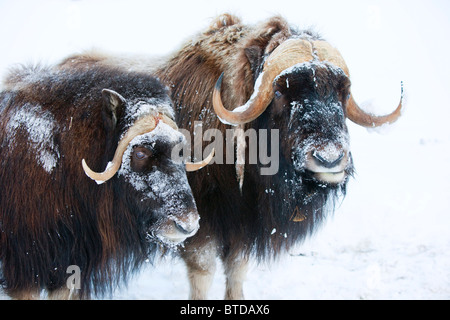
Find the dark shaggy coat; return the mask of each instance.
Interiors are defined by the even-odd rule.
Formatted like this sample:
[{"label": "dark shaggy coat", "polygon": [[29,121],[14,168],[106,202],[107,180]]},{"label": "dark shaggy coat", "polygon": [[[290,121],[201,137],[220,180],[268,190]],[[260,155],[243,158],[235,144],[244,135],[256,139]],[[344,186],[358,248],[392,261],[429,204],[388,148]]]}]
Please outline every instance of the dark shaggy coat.
[{"label": "dark shaggy coat", "polygon": [[125,98],[152,98],[168,100],[166,88],[152,76],[143,74],[120,72],[113,68],[94,67],[81,71],[71,69],[59,70],[47,68],[26,68],[14,71],[5,82],[5,89],[0,95],[0,261],[4,290],[13,296],[29,291],[38,292],[44,287],[50,292],[66,285],[68,265],[78,265],[81,270],[81,297],[89,297],[90,293],[102,294],[123,280],[145,260],[156,252],[156,245],[147,240],[147,228],[152,222],[149,209],[136,203],[134,198],[135,192],[116,175],[109,181],[99,186],[85,175],[81,166],[81,159],[85,158],[94,170],[102,171],[113,155],[125,123],[120,117],[116,128],[111,125],[111,116],[105,114],[103,108],[102,89],[107,88],[117,91]]},{"label": "dark shaggy coat", "polygon": [[[188,175],[201,218],[202,226],[196,236],[188,241],[187,248],[203,247],[208,241],[216,240],[222,257],[244,253],[263,259],[273,257],[286,250],[303,239],[316,229],[328,211],[327,204],[331,204],[331,209],[336,198],[345,192],[345,183],[335,186],[319,185],[306,174],[294,171],[290,157],[290,150],[280,150],[280,154],[288,154],[287,157],[280,156],[280,168],[277,174],[270,176],[262,176],[259,171],[261,164],[246,164],[244,168],[244,183],[240,191],[235,165],[231,164],[210,165],[197,175]],[[279,17],[275,17],[258,26],[243,25],[236,17],[229,15],[222,15],[214,21],[209,29],[194,38],[177,52],[155,73],[170,87],[172,98],[175,104],[178,126],[194,132],[194,121],[202,121],[204,130],[211,128],[218,128],[224,133],[230,126],[221,123],[214,113],[212,102],[212,91],[219,76],[224,73],[221,95],[224,105],[230,108],[242,105],[248,100],[253,92],[254,84],[262,69],[264,58],[269,54],[283,41],[294,36],[314,40],[321,39],[317,34],[307,31],[299,31],[289,26],[285,20]],[[275,128],[286,133],[288,117],[273,119],[270,106],[257,120],[245,125],[246,129]],[[280,140],[290,140],[293,136],[280,136]],[[245,157],[248,161],[248,143]],[[291,135],[299,134],[291,131]],[[210,143],[205,141],[204,146]]]}]

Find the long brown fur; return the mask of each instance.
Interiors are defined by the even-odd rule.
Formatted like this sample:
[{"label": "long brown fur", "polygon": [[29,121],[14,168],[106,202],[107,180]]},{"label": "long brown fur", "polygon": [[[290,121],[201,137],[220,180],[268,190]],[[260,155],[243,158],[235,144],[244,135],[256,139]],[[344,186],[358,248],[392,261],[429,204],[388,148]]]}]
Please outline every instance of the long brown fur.
[{"label": "long brown fur", "polygon": [[[128,99],[142,98],[168,99],[166,88],[151,75],[123,72],[114,68],[95,66],[82,70],[72,67],[60,70],[56,68],[28,67],[12,71],[5,81],[5,90],[0,93],[0,260],[1,270],[0,275],[5,291],[13,298],[38,298],[42,289],[46,289],[50,296],[65,296],[66,282],[70,275],[66,271],[69,265],[77,265],[81,270],[79,298],[88,298],[93,294],[100,295],[109,292],[121,283],[147,259],[153,257],[157,251],[157,245],[147,240],[147,234],[158,217],[152,216],[152,207],[148,203],[139,201],[139,194],[117,175],[108,182],[98,185],[86,176],[82,169],[81,159],[85,159],[95,171],[102,171],[113,157],[115,149],[128,120],[118,116],[118,125],[111,125],[110,117],[105,114],[102,96],[102,88],[115,90]],[[52,114],[54,126],[48,141],[32,140],[24,122],[11,129],[11,120],[17,115],[28,110],[33,116],[32,121]],[[35,150],[43,150],[57,159],[53,167],[45,169],[39,162],[39,153]],[[46,143],[55,147],[48,148]]]},{"label": "long brown fur", "polygon": [[[254,83],[259,70],[252,70],[252,65],[262,65],[261,57],[270,53],[282,42],[293,35],[294,31],[282,17],[274,17],[256,26],[243,25],[238,18],[226,14],[218,17],[205,32],[200,34],[183,47],[156,72],[162,81],[169,85],[177,113],[179,127],[193,131],[193,121],[202,121],[204,130],[211,128],[218,128],[223,132],[230,127],[220,122],[214,113],[212,105],[212,90],[220,74],[224,73],[222,99],[225,105],[231,107],[241,105],[247,101],[253,92]],[[198,235],[191,240],[193,247],[200,246],[211,235],[218,238],[224,255],[237,254],[243,250],[248,253],[252,252],[261,257],[271,256],[293,244],[289,239],[270,237],[270,231],[275,227],[269,224],[265,226],[261,218],[272,215],[258,208],[258,201],[262,197],[255,188],[264,191],[260,181],[254,181],[249,171],[253,171],[249,165],[245,167],[246,172],[243,195],[240,193],[234,165],[209,165],[205,171],[196,176],[188,175],[202,218],[202,227]],[[296,237],[302,237],[310,231],[297,233]],[[252,124],[247,124],[244,128],[250,128]],[[260,61],[250,61],[259,57]],[[258,243],[260,236],[263,243]],[[317,37],[311,33],[307,36]]]}]

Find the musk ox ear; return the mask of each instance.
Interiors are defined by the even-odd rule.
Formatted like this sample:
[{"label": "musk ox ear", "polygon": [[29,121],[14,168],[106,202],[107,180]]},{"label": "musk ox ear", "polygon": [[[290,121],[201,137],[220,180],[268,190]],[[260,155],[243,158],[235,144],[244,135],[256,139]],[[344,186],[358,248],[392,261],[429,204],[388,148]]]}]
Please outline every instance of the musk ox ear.
[{"label": "musk ox ear", "polygon": [[112,131],[116,128],[117,123],[121,116],[123,112],[124,108],[126,104],[126,100],[118,93],[112,90],[108,89],[102,89],[103,105],[103,116],[106,128]]}]

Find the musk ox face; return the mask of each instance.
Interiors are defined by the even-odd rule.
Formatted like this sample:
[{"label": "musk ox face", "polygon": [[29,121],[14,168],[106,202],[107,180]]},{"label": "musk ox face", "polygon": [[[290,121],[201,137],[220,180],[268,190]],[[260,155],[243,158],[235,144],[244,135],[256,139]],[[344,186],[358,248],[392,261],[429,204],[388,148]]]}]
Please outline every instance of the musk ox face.
[{"label": "musk ox face", "polygon": [[121,167],[118,172],[118,176],[127,186],[127,193],[131,204],[142,217],[142,221],[147,224],[144,230],[148,240],[155,240],[169,245],[178,244],[196,233],[199,227],[199,217],[190,186],[187,180],[185,167],[184,163],[171,159],[171,150],[175,145],[186,143],[185,136],[167,124],[160,122],[153,131],[136,137],[131,142],[124,153]]},{"label": "musk ox face", "polygon": [[349,136],[345,121],[345,106],[350,93],[350,81],[341,69],[330,64],[322,62],[309,62],[298,64],[285,70],[275,79],[273,84],[274,96],[271,107],[267,109],[276,124],[280,125],[280,136],[288,138],[280,140],[280,148],[286,161],[291,164],[296,172],[321,184],[334,185],[344,183],[353,170],[352,162],[349,147]]},{"label": "musk ox face", "polygon": [[102,91],[104,102],[104,117],[107,130],[120,137],[113,160],[109,162],[105,171],[101,173],[93,172],[83,159],[83,167],[87,175],[99,184],[106,182],[117,174],[117,179],[113,179],[118,195],[126,197],[127,204],[133,213],[137,215],[138,229],[147,240],[160,242],[169,245],[176,245],[195,234],[199,227],[199,217],[192,193],[186,177],[186,165],[175,157],[171,158],[173,146],[187,143],[184,136],[179,132],[175,123],[171,120],[173,116],[172,105],[167,95],[145,99],[134,99],[129,101],[113,90],[105,89]]}]

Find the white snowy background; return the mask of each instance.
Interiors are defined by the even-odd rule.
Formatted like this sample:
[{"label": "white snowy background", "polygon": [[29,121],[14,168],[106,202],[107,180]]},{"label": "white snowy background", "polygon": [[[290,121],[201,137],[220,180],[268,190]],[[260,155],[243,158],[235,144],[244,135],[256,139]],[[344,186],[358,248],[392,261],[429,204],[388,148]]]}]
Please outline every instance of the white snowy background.
[{"label": "white snowy background", "polygon": [[[349,123],[353,157],[358,172],[349,184],[347,196],[334,215],[313,237],[278,261],[270,264],[252,264],[244,287],[246,299],[450,299],[450,82],[449,78],[450,2],[445,0],[379,0],[251,1],[192,0],[188,1],[89,0],[76,1],[64,0],[0,0],[0,73],[2,78],[12,64],[33,62],[55,63],[67,55],[95,47],[116,54],[166,55],[175,50],[192,35],[204,29],[215,15],[225,12],[237,14],[247,23],[256,23],[278,13],[299,27],[313,27],[340,50],[350,68],[354,97],[362,106],[375,113],[385,113],[396,107],[400,97],[400,82],[404,81],[406,112],[395,125],[373,132]],[[189,288],[184,265],[179,259],[164,259],[153,266],[147,266],[123,288],[115,292],[114,299],[187,299]],[[210,293],[210,299],[223,299],[225,277],[219,265]],[[0,290],[0,299],[8,298]]]}]

